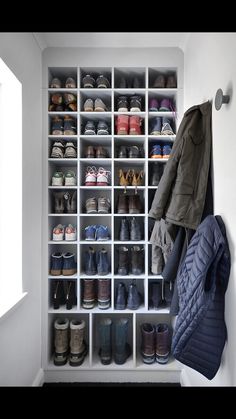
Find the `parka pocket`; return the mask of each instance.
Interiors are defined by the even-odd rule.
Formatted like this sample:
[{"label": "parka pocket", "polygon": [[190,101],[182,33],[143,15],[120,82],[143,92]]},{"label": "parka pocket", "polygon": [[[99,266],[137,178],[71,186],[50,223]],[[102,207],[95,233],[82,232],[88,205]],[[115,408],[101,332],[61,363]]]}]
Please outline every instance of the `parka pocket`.
[{"label": "parka pocket", "polygon": [[193,192],[194,188],[193,186],[186,183],[180,182],[176,182],[173,191],[169,207],[167,212],[170,217],[178,221],[182,220],[184,218],[188,211],[190,206],[191,199]]}]

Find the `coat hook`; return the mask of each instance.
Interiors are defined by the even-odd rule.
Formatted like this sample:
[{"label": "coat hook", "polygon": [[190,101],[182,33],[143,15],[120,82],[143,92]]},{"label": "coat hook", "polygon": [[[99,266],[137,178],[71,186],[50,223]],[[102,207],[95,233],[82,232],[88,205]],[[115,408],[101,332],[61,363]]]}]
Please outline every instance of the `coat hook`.
[{"label": "coat hook", "polygon": [[229,95],[223,95],[223,93],[222,89],[218,89],[216,93],[215,100],[215,106],[216,110],[220,110],[220,109],[223,103],[224,104],[225,104],[229,103],[230,97]]}]

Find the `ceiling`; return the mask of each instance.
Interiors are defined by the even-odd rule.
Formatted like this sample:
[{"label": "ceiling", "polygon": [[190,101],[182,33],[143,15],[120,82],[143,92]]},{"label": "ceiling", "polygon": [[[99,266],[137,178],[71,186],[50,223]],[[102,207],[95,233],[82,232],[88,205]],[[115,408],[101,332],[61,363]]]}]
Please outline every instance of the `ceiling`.
[{"label": "ceiling", "polygon": [[75,32],[48,32],[33,33],[33,34],[42,50],[48,47],[110,47],[114,48],[119,47],[177,47],[184,49],[186,43],[189,35],[187,32],[145,32],[141,33],[131,32]]}]

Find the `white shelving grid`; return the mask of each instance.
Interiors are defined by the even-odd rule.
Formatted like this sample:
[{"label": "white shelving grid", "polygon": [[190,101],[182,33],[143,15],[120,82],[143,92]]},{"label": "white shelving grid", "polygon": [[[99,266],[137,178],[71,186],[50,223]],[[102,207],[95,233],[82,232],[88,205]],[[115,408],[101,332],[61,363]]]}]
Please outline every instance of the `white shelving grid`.
[{"label": "white shelving grid", "polygon": [[[154,161],[163,164],[168,160],[149,158],[152,144],[172,144],[176,136],[150,136],[150,121],[156,116],[167,116],[171,120],[175,133],[179,123],[174,112],[149,112],[148,107],[150,98],[155,98],[159,101],[164,98],[171,99],[178,111],[178,87],[171,89],[151,87],[154,79],[159,74],[175,74],[178,80],[177,68],[157,67],[101,67],[50,67],[48,71],[48,87],[53,77],[63,80],[72,75],[77,81],[76,89],[48,88],[45,103],[46,107],[45,128],[47,132],[48,144],[46,158],[48,162],[46,175],[48,192],[47,199],[48,222],[47,283],[47,318],[44,323],[47,330],[44,366],[47,371],[57,371],[56,377],[61,377],[67,370],[67,375],[72,372],[71,377],[77,381],[92,381],[98,371],[104,371],[104,378],[107,371],[114,372],[113,381],[115,381],[117,371],[131,371],[134,377],[139,371],[145,373],[146,380],[155,373],[154,381],[179,381],[180,364],[173,359],[163,366],[157,363],[149,365],[143,363],[140,352],[141,344],[141,324],[149,322],[155,324],[166,322],[171,325],[171,320],[168,307],[155,310],[149,307],[149,281],[161,279],[161,275],[152,275],[151,270],[151,254],[150,233],[152,222],[147,216],[157,187],[149,184],[150,172]],[[106,277],[111,279],[111,307],[103,311],[97,307],[89,310],[82,307],[81,282],[84,278],[96,278],[100,276],[87,276],[84,272],[84,251],[89,246],[108,249],[111,268],[110,272]],[[53,362],[54,342],[54,334],[53,323],[57,317],[84,319],[86,323],[86,340],[89,348],[87,356],[80,367],[71,367],[68,362],[63,366],[55,366]],[[118,365],[113,362],[109,365],[103,365],[98,355],[99,343],[98,324],[101,317],[108,317],[114,320],[119,317],[125,317],[129,319],[128,341],[132,349],[132,353],[124,365]],[[119,185],[118,168],[126,168],[143,169],[145,174],[143,185],[137,188],[144,204],[144,212],[140,214],[117,214],[116,208],[118,196],[125,188]],[[144,247],[145,259],[143,274],[135,277],[134,275],[123,276],[117,275],[117,255],[116,250],[121,244],[130,247],[134,244]],[[137,286],[143,294],[144,302],[137,310],[115,310],[115,290],[119,281],[129,283],[136,279]],[[70,310],[63,306],[55,310],[52,303],[52,280],[67,280],[75,279],[77,286],[77,305]],[[51,253],[56,252],[67,252],[75,252],[77,260],[77,273],[71,277],[55,276],[50,275]],[[144,225],[143,241],[138,242],[120,242],[117,235],[118,228],[117,223],[125,216],[139,218]],[[77,214],[54,214],[53,194],[54,190],[77,190]],[[116,135],[115,119],[120,114],[140,116],[143,120],[142,135]],[[48,112],[51,94],[70,92],[77,96],[77,112]],[[86,166],[107,167],[111,172],[111,183],[108,187],[94,186],[85,186],[85,174]],[[52,119],[55,115],[62,116],[69,115],[76,119],[77,125],[77,135],[52,135],[51,130]],[[111,214],[85,214],[85,199],[93,196],[107,196],[111,202]],[[65,158],[59,159],[51,158],[51,150],[55,140],[71,140],[77,144],[77,158]],[[84,240],[84,228],[92,224],[109,225],[111,240],[104,242],[90,242]],[[70,223],[77,226],[77,240],[73,242],[56,242],[52,240],[52,229],[59,223],[66,225]],[[69,187],[51,187],[52,174],[56,170],[64,171],[72,168],[77,174],[77,186]],[[131,96],[135,94],[142,97],[142,112],[118,112],[116,106],[117,98],[122,95]],[[83,135],[86,120],[106,120],[110,126],[110,135]],[[82,88],[82,79],[85,74],[92,74],[95,78],[100,74],[110,77],[111,88]],[[118,158],[117,149],[123,145],[136,145],[144,147],[144,158]],[[84,112],[83,105],[87,98],[95,99],[100,97],[110,109],[106,112]],[[88,145],[106,147],[109,152],[109,157],[105,159],[90,159],[85,157],[85,150]],[[117,80],[121,75],[126,78],[137,75],[142,83],[140,88],[131,88],[123,89],[117,88]],[[131,186],[127,188],[127,193],[133,193],[135,188]],[[103,374],[99,378],[103,382]]]}]

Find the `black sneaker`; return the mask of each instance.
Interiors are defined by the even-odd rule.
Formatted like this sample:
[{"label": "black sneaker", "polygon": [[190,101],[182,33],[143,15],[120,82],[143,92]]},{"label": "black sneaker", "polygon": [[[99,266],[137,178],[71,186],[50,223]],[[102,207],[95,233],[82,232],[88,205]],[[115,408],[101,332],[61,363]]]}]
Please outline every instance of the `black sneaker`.
[{"label": "black sneaker", "polygon": [[110,88],[110,84],[108,79],[105,76],[101,75],[96,79],[96,87],[99,88]]},{"label": "black sneaker", "polygon": [[141,112],[141,97],[137,95],[130,97],[130,111],[133,112]]},{"label": "black sneaker", "polygon": [[87,121],[86,126],[85,124],[84,135],[95,135],[96,133],[95,129],[95,125],[93,121]]},{"label": "black sneaker", "polygon": [[117,102],[117,106],[118,112],[128,112],[128,104],[127,97],[125,96],[119,96]]},{"label": "black sneaker", "polygon": [[103,120],[102,122],[102,120],[98,122],[97,129],[97,135],[109,135],[109,129],[108,125],[105,120],[104,122]]},{"label": "black sneaker", "polygon": [[95,79],[90,75],[86,75],[82,80],[83,89],[84,88],[94,88],[95,86]]}]

